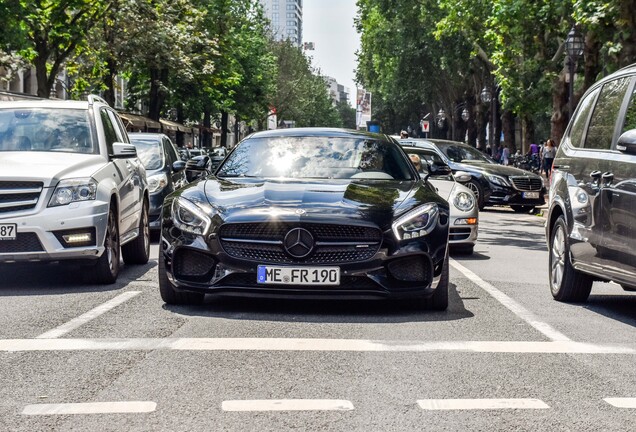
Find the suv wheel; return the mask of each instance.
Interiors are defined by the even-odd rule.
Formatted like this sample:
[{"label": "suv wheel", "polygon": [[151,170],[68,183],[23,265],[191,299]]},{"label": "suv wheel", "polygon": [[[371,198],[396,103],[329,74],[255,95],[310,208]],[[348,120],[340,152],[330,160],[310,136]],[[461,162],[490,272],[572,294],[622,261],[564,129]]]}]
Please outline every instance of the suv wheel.
[{"label": "suv wheel", "polygon": [[120,262],[120,255],[119,232],[115,213],[111,207],[108,215],[108,219],[104,244],[105,250],[92,269],[92,279],[95,283],[102,284],[111,284],[115,282],[119,274]]},{"label": "suv wheel", "polygon": [[126,264],[145,264],[148,262],[150,253],[150,236],[148,210],[148,204],[144,203],[139,223],[139,234],[137,238],[122,246],[122,255],[123,259]]},{"label": "suv wheel", "polygon": [[593,280],[589,275],[576,271],[571,264],[566,222],[563,216],[559,216],[551,231],[551,236],[549,246],[549,255],[550,285],[552,294],[555,299],[559,301],[570,302],[585,302],[589,296],[592,286]]},{"label": "suv wheel", "polygon": [[160,294],[163,301],[168,304],[180,305],[195,304],[202,304],[204,300],[204,294],[192,292],[181,292],[176,290],[174,285],[170,281],[167,276],[165,266],[165,259],[162,253],[160,252],[158,267],[158,274]]},{"label": "suv wheel", "polygon": [[482,188],[479,184],[475,179],[471,179],[469,182],[465,183],[465,186],[471,190],[474,194],[476,198],[478,205],[478,207],[480,211],[484,209],[485,205],[483,196],[483,192]]}]

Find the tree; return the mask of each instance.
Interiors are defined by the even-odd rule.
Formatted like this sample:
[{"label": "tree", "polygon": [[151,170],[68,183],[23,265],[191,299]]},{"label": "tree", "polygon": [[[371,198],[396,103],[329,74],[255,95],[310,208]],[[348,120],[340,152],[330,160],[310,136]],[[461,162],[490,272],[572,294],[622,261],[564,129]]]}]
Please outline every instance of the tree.
[{"label": "tree", "polygon": [[344,128],[352,129],[356,129],[356,109],[350,106],[347,101],[340,101],[336,103],[336,108],[338,112]]}]

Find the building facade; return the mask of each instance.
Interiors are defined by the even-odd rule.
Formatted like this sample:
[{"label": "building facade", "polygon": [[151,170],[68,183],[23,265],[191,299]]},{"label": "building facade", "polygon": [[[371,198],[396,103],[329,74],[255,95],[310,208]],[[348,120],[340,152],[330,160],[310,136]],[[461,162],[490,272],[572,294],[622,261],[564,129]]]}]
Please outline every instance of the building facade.
[{"label": "building facade", "polygon": [[288,40],[300,48],[302,41],[302,0],[260,0],[265,12],[265,16],[270,20],[272,28],[273,35],[276,40]]},{"label": "building facade", "polygon": [[338,83],[336,79],[328,76],[324,76],[323,79],[324,79],[330,95],[332,99],[334,104],[341,102],[349,103],[349,94],[350,92],[348,88]]}]

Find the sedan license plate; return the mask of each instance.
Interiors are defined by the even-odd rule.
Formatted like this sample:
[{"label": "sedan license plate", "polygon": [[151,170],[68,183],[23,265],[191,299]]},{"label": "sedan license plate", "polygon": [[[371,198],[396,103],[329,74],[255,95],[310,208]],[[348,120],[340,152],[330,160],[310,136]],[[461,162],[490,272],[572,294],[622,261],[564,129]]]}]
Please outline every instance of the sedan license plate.
[{"label": "sedan license plate", "polygon": [[257,282],[260,284],[275,284],[298,285],[339,285],[340,279],[340,267],[282,267],[259,265],[257,275]]},{"label": "sedan license plate", "polygon": [[16,238],[17,228],[17,224],[0,224],[0,240],[15,240]]},{"label": "sedan license plate", "polygon": [[522,195],[523,198],[532,199],[538,199],[539,197],[539,192],[523,192]]}]

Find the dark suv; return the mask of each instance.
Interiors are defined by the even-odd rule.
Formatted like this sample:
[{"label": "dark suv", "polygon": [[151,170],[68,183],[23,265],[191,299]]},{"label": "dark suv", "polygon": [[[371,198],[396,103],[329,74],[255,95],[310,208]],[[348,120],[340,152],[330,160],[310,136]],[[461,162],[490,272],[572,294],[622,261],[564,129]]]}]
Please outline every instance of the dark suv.
[{"label": "dark suv", "polygon": [[589,89],[582,99],[570,123],[554,160],[546,232],[549,250],[550,285],[553,297],[560,301],[585,301],[589,296],[593,281],[614,281],[630,292],[636,288],[636,64],[601,80]]}]

